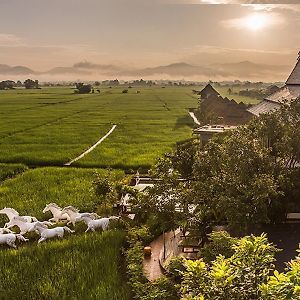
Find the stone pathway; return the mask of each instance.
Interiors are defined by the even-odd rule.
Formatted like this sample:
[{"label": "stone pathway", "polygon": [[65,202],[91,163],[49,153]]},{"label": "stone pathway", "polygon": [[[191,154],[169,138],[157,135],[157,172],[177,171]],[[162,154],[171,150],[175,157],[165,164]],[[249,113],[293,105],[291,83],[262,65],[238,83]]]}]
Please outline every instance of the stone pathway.
[{"label": "stone pathway", "polygon": [[[161,235],[149,245],[152,249],[152,253],[150,257],[144,258],[143,263],[143,269],[144,273],[148,280],[152,282],[154,281],[163,275],[163,270],[160,263],[160,258],[163,262],[163,255],[164,239],[163,235]],[[173,231],[165,233],[165,243],[166,247],[165,254],[165,258],[172,256],[176,254],[174,248],[174,241],[177,247],[177,240],[180,236],[179,232],[175,232],[177,238],[174,240],[174,232]]]},{"label": "stone pathway", "polygon": [[152,249],[152,253],[150,257],[144,258],[143,263],[143,269],[144,273],[148,280],[152,282],[154,281],[163,275],[163,273],[159,260],[160,253],[163,248],[163,235],[161,235],[149,245]]}]

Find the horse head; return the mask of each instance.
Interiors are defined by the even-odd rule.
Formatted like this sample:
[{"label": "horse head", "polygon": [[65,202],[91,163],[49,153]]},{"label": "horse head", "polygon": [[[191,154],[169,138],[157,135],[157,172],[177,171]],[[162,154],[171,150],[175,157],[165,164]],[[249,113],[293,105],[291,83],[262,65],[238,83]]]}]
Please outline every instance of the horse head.
[{"label": "horse head", "polygon": [[51,211],[51,208],[54,208],[60,210],[62,209],[55,203],[49,203],[51,204],[47,204],[44,209],[43,212],[44,213],[49,212],[47,211]]},{"label": "horse head", "polygon": [[19,216],[19,214],[15,209],[11,208],[8,208],[7,207],[3,208],[1,211],[0,209],[0,214],[5,214],[10,218],[11,218],[15,216]]},{"label": "horse head", "polygon": [[109,217],[109,220],[119,220],[120,218],[120,216],[113,216]]}]

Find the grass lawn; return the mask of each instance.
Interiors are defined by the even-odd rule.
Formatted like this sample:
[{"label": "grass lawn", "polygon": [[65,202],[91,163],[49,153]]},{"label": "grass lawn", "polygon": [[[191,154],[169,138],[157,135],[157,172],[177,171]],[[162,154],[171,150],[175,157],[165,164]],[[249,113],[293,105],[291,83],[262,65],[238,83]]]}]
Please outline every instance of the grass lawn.
[{"label": "grass lawn", "polygon": [[[84,234],[85,225],[79,224],[76,228],[76,234],[67,234],[63,240],[50,240],[37,246],[38,235],[34,233],[29,234],[30,242],[20,245],[19,250],[9,249],[5,246],[0,246],[0,299],[109,299],[128,300],[130,294],[122,268],[121,249],[124,244],[125,236],[123,232],[112,230],[102,233],[101,232]],[[12,207],[16,209],[23,215],[33,215],[40,219],[49,219],[51,215],[41,213],[47,203],[55,202],[62,206],[73,205],[83,211],[96,211],[99,203],[92,189],[95,169],[57,168],[49,167],[25,171],[12,179],[7,179],[0,187],[0,207]],[[124,175],[122,171],[113,171],[115,180],[122,179]],[[8,219],[2,215],[0,221],[1,228]],[[96,170],[100,174],[105,174],[106,170]]]}]

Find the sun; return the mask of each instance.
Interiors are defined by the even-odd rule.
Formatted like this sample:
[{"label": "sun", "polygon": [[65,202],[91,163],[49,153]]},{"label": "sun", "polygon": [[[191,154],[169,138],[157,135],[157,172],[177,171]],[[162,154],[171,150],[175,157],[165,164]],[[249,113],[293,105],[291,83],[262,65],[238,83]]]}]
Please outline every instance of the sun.
[{"label": "sun", "polygon": [[269,25],[270,21],[270,19],[268,15],[260,13],[261,14],[257,13],[249,16],[244,19],[243,18],[244,27],[250,30],[254,31],[258,31],[263,29]]}]

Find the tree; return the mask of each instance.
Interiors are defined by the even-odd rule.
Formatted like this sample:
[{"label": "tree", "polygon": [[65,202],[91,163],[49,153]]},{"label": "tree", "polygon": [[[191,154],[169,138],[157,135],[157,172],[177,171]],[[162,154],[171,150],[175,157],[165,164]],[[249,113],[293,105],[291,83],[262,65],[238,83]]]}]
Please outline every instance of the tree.
[{"label": "tree", "polygon": [[37,80],[34,81],[30,79],[28,79],[24,81],[24,85],[26,89],[38,89],[39,87],[39,81]]},{"label": "tree", "polygon": [[92,90],[92,86],[89,84],[79,83],[75,83],[76,89],[77,89],[76,92],[80,94],[87,94],[91,92]]},{"label": "tree", "polygon": [[16,85],[14,81],[8,80],[0,82],[0,90],[13,89],[14,89],[15,84]]},{"label": "tree", "polygon": [[185,261],[186,271],[183,272],[183,279],[181,283],[181,289],[182,299],[188,299],[192,300],[201,299],[227,300],[236,299],[242,300],[255,299],[262,299],[262,294],[261,285],[267,283],[269,273],[274,269],[275,253],[278,251],[272,244],[268,243],[267,237],[263,235],[258,237],[252,236],[243,237],[232,247],[234,252],[228,259],[220,255],[208,265],[202,260],[190,261]]}]

